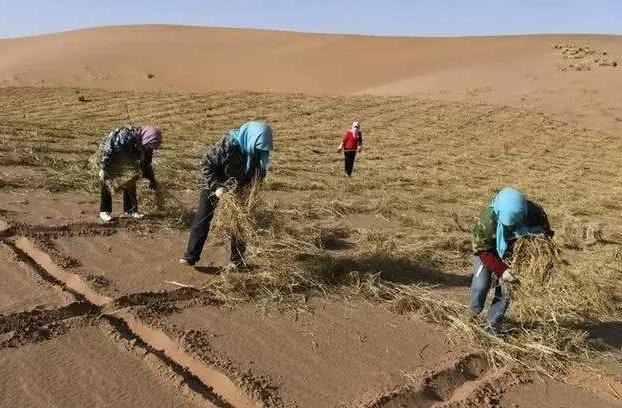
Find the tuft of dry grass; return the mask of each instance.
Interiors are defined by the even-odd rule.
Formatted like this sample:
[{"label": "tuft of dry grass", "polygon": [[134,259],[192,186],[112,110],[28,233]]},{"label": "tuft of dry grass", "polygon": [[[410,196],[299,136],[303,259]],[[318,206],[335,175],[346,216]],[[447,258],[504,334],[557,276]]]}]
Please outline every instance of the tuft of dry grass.
[{"label": "tuft of dry grass", "polygon": [[563,220],[559,229],[556,235],[556,239],[564,248],[580,250],[590,246],[595,245],[604,241],[602,226],[595,222],[585,223],[575,217],[566,215]]},{"label": "tuft of dry grass", "polygon": [[552,48],[560,50],[560,54],[564,62],[559,65],[561,71],[589,71],[596,68],[603,67],[617,67],[618,63],[609,57],[608,52],[600,50],[594,49],[586,45],[580,46],[569,44],[554,44]]},{"label": "tuft of dry grass", "polygon": [[194,216],[194,211],[187,206],[180,197],[180,192],[171,190],[165,185],[160,184],[157,191],[148,190],[140,192],[140,206],[144,208],[152,220],[156,224],[161,228],[180,230],[188,228],[191,224]]}]

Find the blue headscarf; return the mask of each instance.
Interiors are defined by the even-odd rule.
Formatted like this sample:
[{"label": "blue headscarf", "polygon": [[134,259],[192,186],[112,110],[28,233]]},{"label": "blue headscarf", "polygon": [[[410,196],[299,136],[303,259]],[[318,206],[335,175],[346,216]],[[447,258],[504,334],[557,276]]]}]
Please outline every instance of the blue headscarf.
[{"label": "blue headscarf", "polygon": [[269,168],[269,152],[273,150],[273,132],[270,126],[264,122],[252,121],[244,124],[237,130],[231,130],[229,133],[238,144],[247,161],[246,168],[247,174],[251,169],[251,165],[256,153],[259,153],[259,164],[262,170],[267,171]]},{"label": "blue headscarf", "polygon": [[[497,217],[496,236],[496,249],[499,257],[503,259],[508,247],[506,235],[517,237],[528,235],[530,232],[525,223],[528,208],[527,201],[521,192],[513,188],[505,187],[496,195],[491,204],[494,213]],[[506,234],[506,227],[508,227],[508,234]]]}]

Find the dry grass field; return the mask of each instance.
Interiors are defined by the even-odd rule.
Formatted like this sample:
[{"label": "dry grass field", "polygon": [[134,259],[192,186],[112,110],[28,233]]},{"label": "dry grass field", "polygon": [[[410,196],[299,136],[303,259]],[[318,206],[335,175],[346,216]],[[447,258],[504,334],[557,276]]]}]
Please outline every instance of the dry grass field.
[{"label": "dry grass field", "polygon": [[[622,227],[618,221],[621,212],[622,140],[609,133],[574,127],[546,115],[510,107],[382,96],[328,96],[243,92],[217,92],[194,94],[16,87],[0,89],[0,205],[3,271],[23,270],[24,281],[10,275],[0,295],[0,353],[1,369],[16,376],[0,406],[74,406],[107,401],[116,406],[305,406],[398,407],[533,406],[530,398],[544,386],[550,392],[540,406],[583,406],[581,401],[598,401],[598,406],[621,406],[622,380],[619,327]],[[507,185],[519,188],[548,211],[568,273],[586,277],[588,288],[610,304],[609,310],[593,309],[592,297],[560,300],[559,310],[537,327],[528,327],[510,313],[518,330],[503,342],[487,335],[464,317],[471,271],[470,234],[476,218],[498,189]],[[187,238],[185,219],[196,203],[199,157],[221,134],[249,119],[269,120],[276,133],[273,168],[264,184],[247,272],[224,272],[227,256],[222,235],[212,235],[199,269],[177,266]],[[162,127],[166,140],[156,159],[156,175],[168,194],[165,208],[157,209],[143,184],[138,198],[148,217],[141,223],[98,224],[98,187],[89,160],[107,130],[129,122]],[[353,118],[361,120],[366,144],[351,179],[343,175],[341,155],[336,152],[343,130]],[[28,363],[43,356],[52,356],[62,374],[86,379],[73,388]],[[27,299],[15,295],[18,290],[34,293]],[[106,368],[117,359],[125,364]],[[121,391],[108,396],[111,387]]]}]

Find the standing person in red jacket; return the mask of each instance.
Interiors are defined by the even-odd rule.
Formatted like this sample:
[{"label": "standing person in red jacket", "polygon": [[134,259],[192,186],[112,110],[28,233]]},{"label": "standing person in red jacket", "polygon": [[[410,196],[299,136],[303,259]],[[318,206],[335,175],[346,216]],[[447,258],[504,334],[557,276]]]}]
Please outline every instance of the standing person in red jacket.
[{"label": "standing person in red jacket", "polygon": [[357,151],[361,153],[363,141],[362,134],[360,128],[360,124],[358,121],[354,121],[351,128],[347,129],[345,133],[342,141],[338,149],[338,152],[344,151],[345,165],[345,172],[349,178],[352,174]]}]

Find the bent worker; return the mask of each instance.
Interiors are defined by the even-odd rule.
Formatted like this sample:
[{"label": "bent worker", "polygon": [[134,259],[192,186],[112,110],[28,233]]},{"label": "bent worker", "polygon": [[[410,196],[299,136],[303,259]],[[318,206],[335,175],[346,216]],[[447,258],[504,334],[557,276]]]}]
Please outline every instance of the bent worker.
[{"label": "bent worker", "polygon": [[[268,123],[253,121],[244,124],[238,129],[229,131],[222,139],[208,150],[201,162],[202,181],[200,198],[196,214],[193,221],[186,252],[179,262],[188,265],[195,265],[199,260],[210,229],[210,225],[220,197],[225,193],[225,185],[232,178],[238,189],[250,184],[256,176],[264,178],[269,168],[270,152],[273,148],[273,132]],[[231,254],[230,259],[234,267],[241,266],[244,260],[246,244],[241,237],[231,236]]]},{"label": "bent worker", "polygon": [[152,165],[153,151],[159,149],[162,143],[162,134],[160,130],[152,126],[138,127],[127,126],[113,130],[106,135],[100,151],[100,163],[99,177],[101,185],[100,217],[102,221],[109,222],[113,219],[112,214],[112,194],[118,189],[123,189],[123,212],[122,217],[137,219],[143,218],[143,214],[139,213],[136,189],[136,183],[141,176],[147,179],[152,190],[157,190],[158,186]]},{"label": "bent worker", "polygon": [[357,121],[353,121],[351,128],[347,129],[344,135],[341,143],[338,149],[338,152],[344,151],[345,174],[349,177],[351,177],[354,167],[357,151],[360,153],[362,150],[363,140],[362,133],[360,129],[360,123]]},{"label": "bent worker", "polygon": [[550,237],[554,236],[546,214],[541,206],[525,198],[521,192],[515,189],[507,187],[501,190],[494,198],[489,206],[483,210],[473,232],[474,275],[472,281],[470,310],[473,316],[479,315],[485,304],[486,298],[493,281],[497,283],[487,319],[488,329],[493,333],[498,333],[501,329],[502,320],[509,305],[511,288],[516,279],[507,263],[511,256],[513,246],[518,238],[532,234],[544,234]]}]

